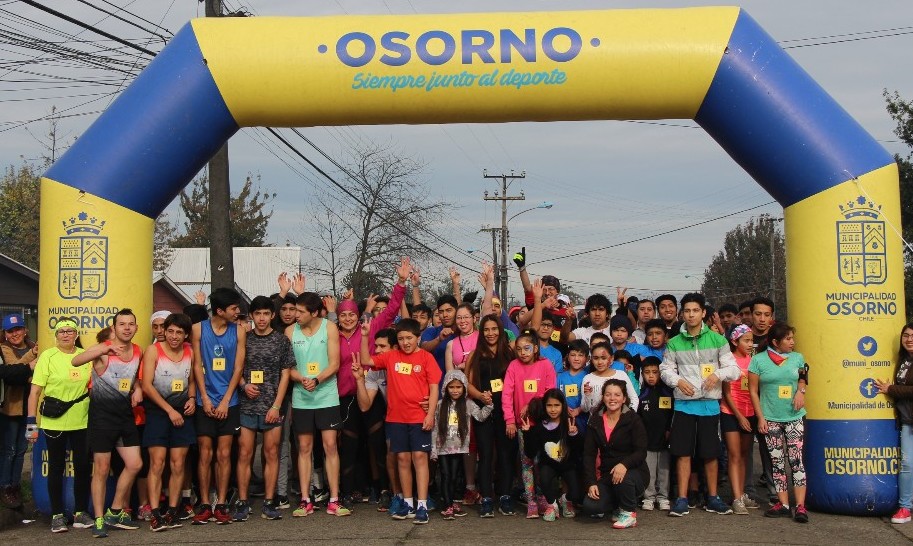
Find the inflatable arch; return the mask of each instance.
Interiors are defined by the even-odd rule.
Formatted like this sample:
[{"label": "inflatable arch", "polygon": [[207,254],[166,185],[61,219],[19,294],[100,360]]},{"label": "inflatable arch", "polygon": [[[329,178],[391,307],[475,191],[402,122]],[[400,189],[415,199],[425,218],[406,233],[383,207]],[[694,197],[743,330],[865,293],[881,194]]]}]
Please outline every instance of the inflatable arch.
[{"label": "inflatable arch", "polygon": [[187,24],[132,84],[46,174],[41,187],[40,313],[48,325],[40,337],[42,347],[52,344],[51,329],[59,316],[76,316],[84,334],[99,330],[116,307],[132,307],[141,318],[151,312],[150,276],[153,221],[231,135],[245,126],[309,126],[350,124],[492,122],[603,119],[694,119],[785,208],[790,319],[800,331],[800,348],[812,365],[808,397],[807,454],[810,507],[824,511],[852,514],[885,514],[896,502],[898,438],[887,399],[874,394],[871,377],[888,377],[904,317],[902,247],[890,230],[900,224],[898,174],[893,158],[788,56],[746,12],[737,8],[695,8],[691,9],[305,18],[198,19]]}]

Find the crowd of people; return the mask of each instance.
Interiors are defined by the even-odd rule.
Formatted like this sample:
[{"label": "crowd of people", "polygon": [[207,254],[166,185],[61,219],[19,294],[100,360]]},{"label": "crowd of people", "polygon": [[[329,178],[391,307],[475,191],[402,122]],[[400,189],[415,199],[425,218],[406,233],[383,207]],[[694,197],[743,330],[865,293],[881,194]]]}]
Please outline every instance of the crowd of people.
[{"label": "crowd of people", "polygon": [[[390,295],[357,300],[350,290],[342,299],[306,291],[304,275],[279,275],[279,293],[245,302],[234,289],[217,288],[180,313],[156,312],[149,318],[154,338],[145,349],[134,341],[139,320],[129,308],[120,309],[92,346],[84,349],[76,322],[63,318],[54,327],[55,345],[39,351],[16,313],[3,318],[0,421],[0,501],[9,506],[21,505],[20,483],[26,446],[43,436],[47,452],[47,486],[54,534],[79,527],[104,538],[110,529],[138,529],[144,520],[152,530],[247,521],[259,495],[261,518],[307,517],[319,510],[342,518],[367,501],[392,518],[425,525],[436,512],[441,518],[515,516],[551,521],[575,516],[605,518],[618,530],[637,526],[637,511],[660,510],[681,518],[696,508],[722,515],[745,515],[767,503],[762,515],[808,523],[803,452],[805,400],[810,368],[796,348],[796,330],[775,318],[774,302],[764,297],[712,309],[700,293],[640,300],[619,289],[615,304],[601,293],[589,296],[579,317],[555,277],[528,278],[525,249],[516,255],[526,304],[512,317],[494,290],[494,271],[486,264],[478,278],[484,294],[463,298],[455,271],[453,293],[439,297],[433,309],[422,302],[420,268],[403,257]],[[903,329],[895,377],[876,383],[880,392],[894,400],[901,436],[900,504],[892,522],[909,522],[913,489],[913,373],[913,325]],[[766,491],[756,491],[752,459],[759,454]],[[72,476],[74,507],[64,507],[64,472]],[[733,497],[724,502],[717,487],[728,479]]]}]

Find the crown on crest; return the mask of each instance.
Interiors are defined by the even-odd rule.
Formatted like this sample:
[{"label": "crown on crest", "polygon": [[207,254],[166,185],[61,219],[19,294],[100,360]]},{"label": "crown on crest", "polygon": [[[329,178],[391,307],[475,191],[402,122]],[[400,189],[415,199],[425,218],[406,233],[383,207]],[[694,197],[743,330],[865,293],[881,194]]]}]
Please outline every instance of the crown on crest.
[{"label": "crown on crest", "polygon": [[77,215],[62,222],[64,229],[68,235],[79,233],[89,233],[97,235],[104,229],[106,222],[95,217],[91,217],[85,212],[81,212]]},{"label": "crown on crest", "polygon": [[843,215],[847,220],[859,217],[866,217],[876,219],[880,218],[881,205],[877,205],[872,201],[860,195],[856,199],[848,201],[846,204],[838,205]]}]

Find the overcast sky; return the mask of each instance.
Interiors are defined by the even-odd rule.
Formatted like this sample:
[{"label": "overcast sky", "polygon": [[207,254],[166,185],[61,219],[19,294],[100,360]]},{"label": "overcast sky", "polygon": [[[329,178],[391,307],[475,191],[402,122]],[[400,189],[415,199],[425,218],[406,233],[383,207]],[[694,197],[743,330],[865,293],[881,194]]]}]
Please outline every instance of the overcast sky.
[{"label": "overcast sky", "polygon": [[[427,163],[427,183],[432,196],[457,205],[457,212],[440,231],[459,248],[476,250],[470,254],[441,249],[454,263],[471,268],[490,254],[491,237],[476,232],[484,224],[500,224],[500,206],[482,201],[482,191],[496,189],[495,181],[482,179],[482,172],[526,171],[527,178],[512,185],[511,193],[524,190],[527,200],[510,207],[510,215],[549,200],[554,208],[530,211],[510,223],[511,251],[526,245],[532,263],[620,243],[769,203],[773,200],[691,120],[671,120],[665,124],[614,121],[311,128],[301,131],[327,152],[343,161],[351,142],[386,143]],[[895,90],[913,100],[913,4],[909,1],[758,1],[741,4],[772,36],[786,46],[790,55],[891,153],[909,153],[893,133],[893,124],[885,110],[882,89]],[[630,294],[680,293],[700,287],[702,271],[721,247],[724,232],[762,212],[780,216],[783,209],[774,204],[690,229],[608,250],[531,266],[532,274],[553,273],[584,295],[600,290],[614,296],[614,286],[631,286]],[[93,85],[62,90],[27,82],[38,73],[73,74],[72,69],[35,63],[8,63],[27,59],[21,48],[2,46],[0,84],[6,107],[0,113],[0,160],[10,166],[42,155],[41,135],[47,132],[47,121],[23,122],[44,117],[53,106],[69,115],[103,110],[112,98],[92,95],[112,89]],[[261,174],[263,188],[279,193],[268,239],[274,244],[297,243],[306,247],[303,262],[308,262],[312,237],[302,225],[305,208],[315,194],[328,191],[328,185],[300,161],[291,169],[271,152],[286,158],[277,142],[266,138],[262,130],[244,129],[229,142],[233,186],[237,187],[248,173]],[[538,11],[715,5],[719,2],[507,1],[338,0],[331,2],[232,0],[225,5],[259,16],[298,16],[356,14],[401,14],[533,10]],[[143,22],[119,13],[149,30],[154,22],[174,33],[192,17],[202,16],[203,5],[191,0],[140,2],[112,1],[149,21]],[[98,37],[19,2],[0,2],[1,28],[54,40],[18,17],[22,16],[89,40]],[[43,2],[115,35],[137,41],[158,52],[162,41],[73,0]],[[60,119],[60,134],[72,141],[97,117],[97,113]],[[300,140],[294,144],[316,161],[317,154]],[[91,0],[111,12],[115,9],[101,0]],[[176,206],[170,207],[172,219],[179,219]],[[332,173],[332,165],[317,162]]]}]

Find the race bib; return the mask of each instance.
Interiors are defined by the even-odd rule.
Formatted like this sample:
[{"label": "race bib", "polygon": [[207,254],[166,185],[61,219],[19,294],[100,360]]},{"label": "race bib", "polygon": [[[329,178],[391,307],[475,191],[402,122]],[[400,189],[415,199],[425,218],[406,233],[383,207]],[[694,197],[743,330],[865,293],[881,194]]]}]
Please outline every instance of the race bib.
[{"label": "race bib", "polygon": [[792,387],[789,385],[782,385],[778,387],[779,398],[784,399],[792,399]]},{"label": "race bib", "polygon": [[171,387],[171,391],[174,392],[183,392],[184,388],[184,380],[180,379],[177,379],[172,381]]},{"label": "race bib", "polygon": [[711,364],[701,364],[701,379],[705,379],[714,373],[714,366]]},{"label": "race bib", "polygon": [[251,371],[251,378],[250,382],[253,384],[262,384],[264,380],[263,371],[258,370],[256,371]]},{"label": "race bib", "polygon": [[129,392],[131,388],[131,383],[130,379],[120,379],[118,383],[118,389],[122,392]]},{"label": "race bib", "polygon": [[213,358],[212,365],[212,371],[225,371],[226,367],[226,359],[223,357]]},{"label": "race bib", "polygon": [[672,409],[672,397],[659,397],[658,404],[659,409]]},{"label": "race bib", "polygon": [[396,367],[398,373],[409,375],[412,371],[412,364],[403,362],[399,362]]},{"label": "race bib", "polygon": [[458,417],[457,413],[454,411],[450,411],[448,415],[448,424],[451,425],[455,426],[459,424]]},{"label": "race bib", "polygon": [[81,381],[82,379],[82,371],[79,369],[71,369],[69,373],[70,380],[73,381]]},{"label": "race bib", "polygon": [[536,393],[538,390],[538,380],[532,379],[524,380],[524,392],[529,393]]},{"label": "race bib", "polygon": [[498,392],[502,392],[503,388],[503,380],[499,379],[493,379],[490,381],[491,391],[494,393]]},{"label": "race bib", "polygon": [[319,374],[320,370],[320,366],[318,362],[308,362],[307,365],[307,375],[311,376],[315,376]]},{"label": "race bib", "polygon": [[565,393],[566,397],[578,396],[579,392],[578,386],[575,384],[569,384],[564,386]]},{"label": "race bib", "polygon": [[746,391],[749,390],[749,386],[748,377],[744,375],[741,379],[741,389]]}]

